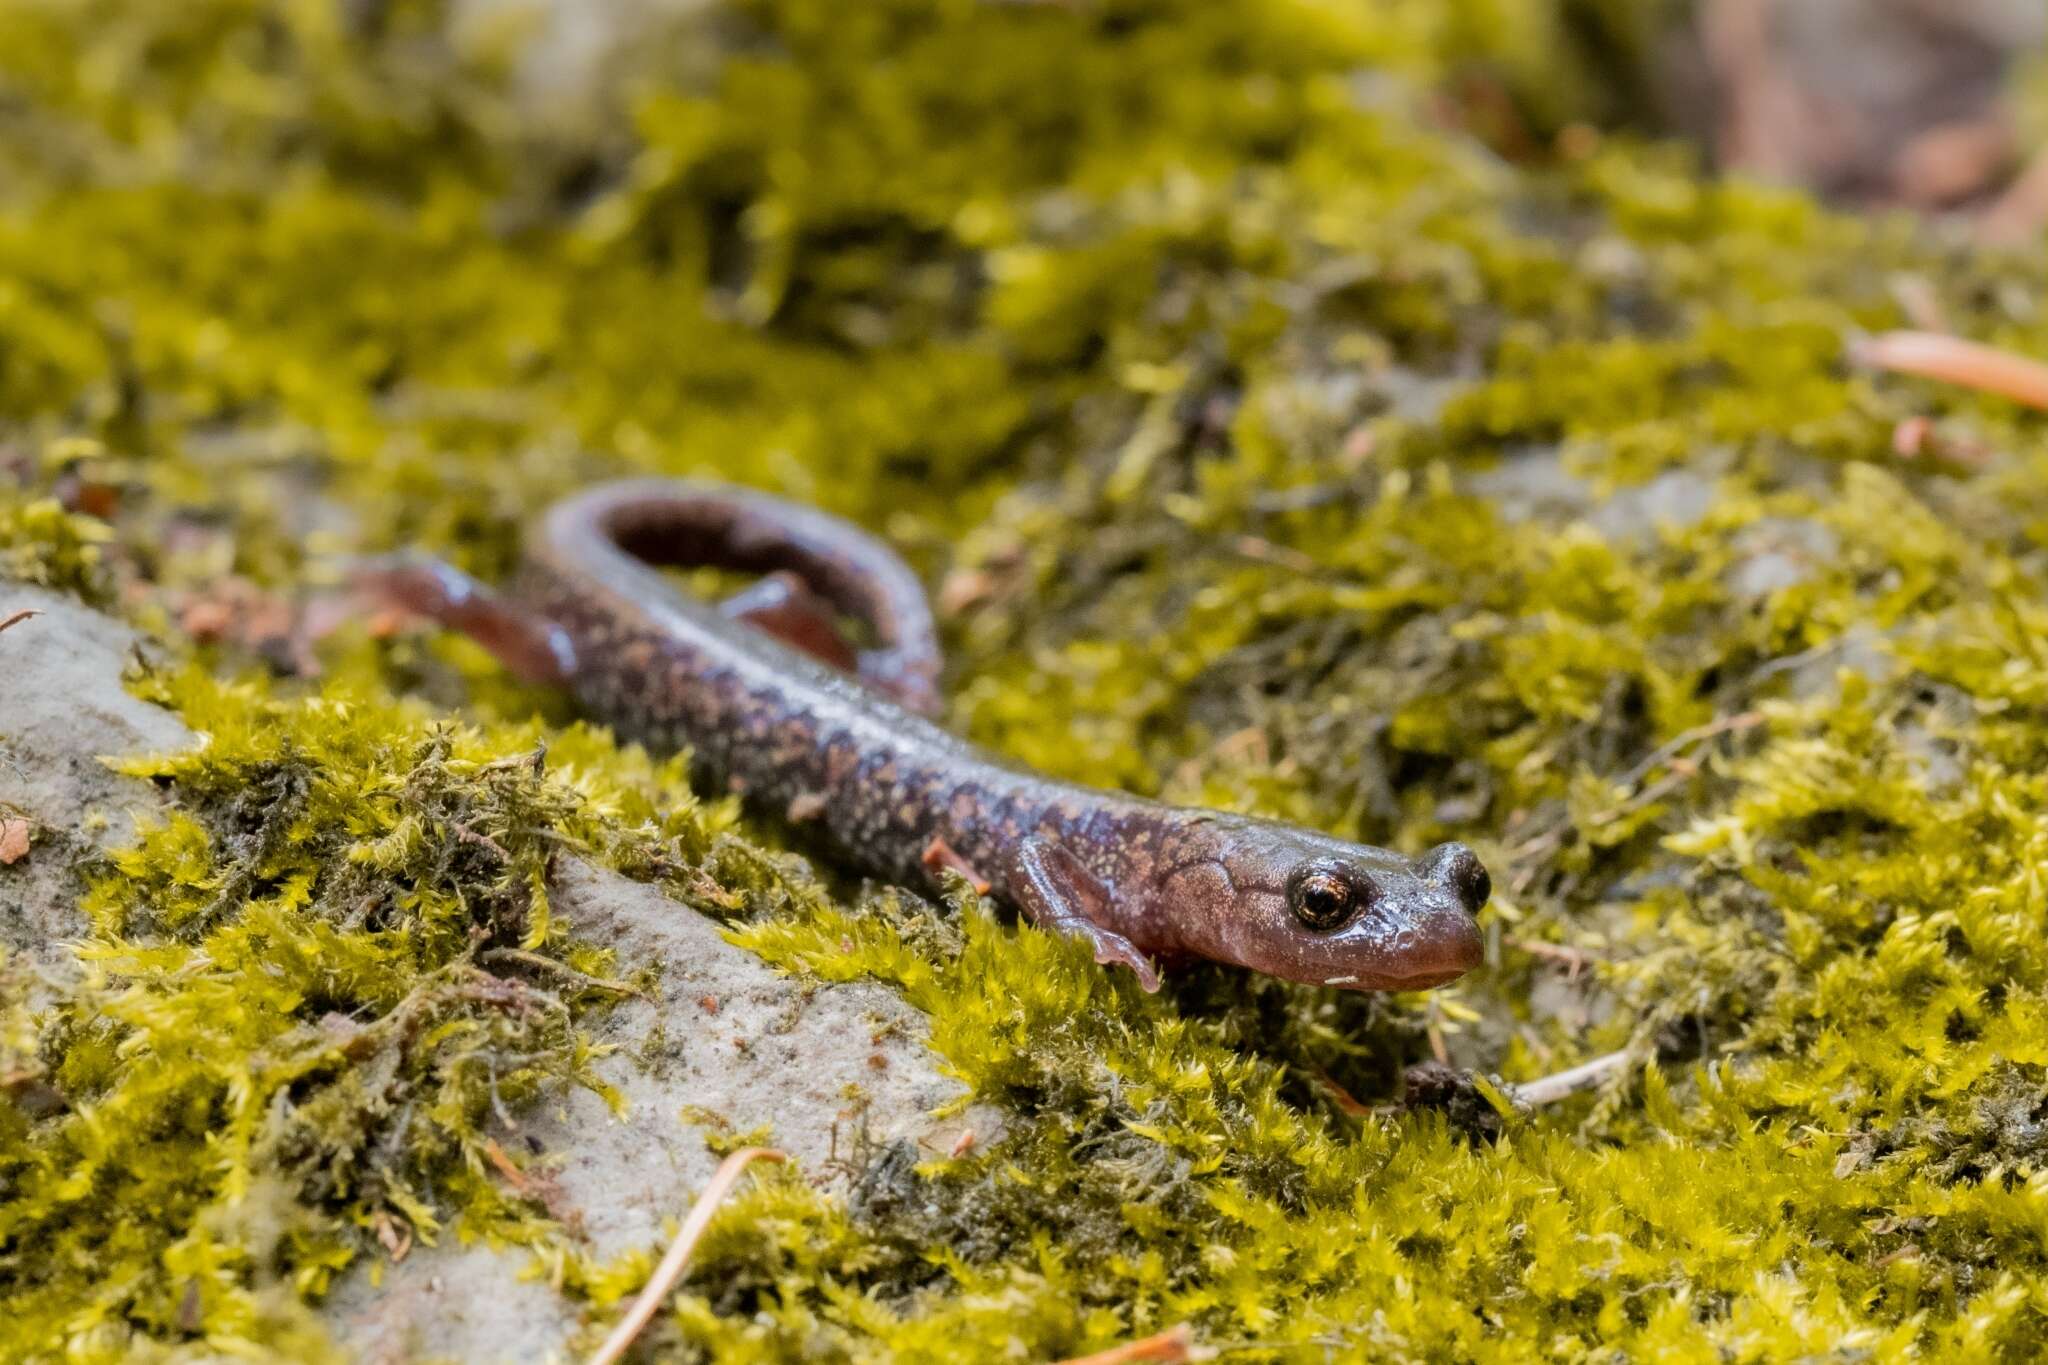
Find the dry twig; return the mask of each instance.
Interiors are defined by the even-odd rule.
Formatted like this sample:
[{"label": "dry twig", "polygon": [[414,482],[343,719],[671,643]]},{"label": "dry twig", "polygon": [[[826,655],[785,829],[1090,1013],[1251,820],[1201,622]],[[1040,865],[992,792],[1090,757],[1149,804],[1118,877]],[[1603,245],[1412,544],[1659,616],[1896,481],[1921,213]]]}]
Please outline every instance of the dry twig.
[{"label": "dry twig", "polygon": [[1602,1056],[1567,1070],[1514,1087],[1515,1093],[1530,1106],[1542,1106],[1593,1086],[1629,1064],[1631,1054],[1626,1049]]},{"label": "dry twig", "polygon": [[516,963],[537,971],[553,975],[570,984],[585,988],[646,999],[646,992],[626,982],[593,976],[564,963],[540,954],[517,948],[501,947],[484,950],[478,957],[486,963]]},{"label": "dry twig", "polygon": [[486,1139],[483,1145],[486,1155],[494,1167],[520,1197],[535,1198],[537,1187],[531,1178],[514,1163],[499,1143],[492,1139]]},{"label": "dry twig", "polygon": [[1567,980],[1575,980],[1582,971],[1603,961],[1600,955],[1567,945],[1553,943],[1543,940],[1520,937],[1510,937],[1504,940],[1507,945],[1538,959],[1560,965],[1567,969]]},{"label": "dry twig", "polygon": [[450,820],[446,822],[451,830],[460,840],[485,848],[496,856],[500,861],[508,864],[513,861],[513,856],[497,841],[488,835],[473,829],[459,820]]},{"label": "dry twig", "polygon": [[1055,1365],[1125,1365],[1129,1362],[1164,1362],[1168,1365],[1211,1358],[1214,1353],[1193,1343],[1191,1328],[1183,1322],[1156,1334],[1085,1356],[1068,1358]]},{"label": "dry twig", "polygon": [[721,1163],[692,1207],[671,1246],[623,1318],[591,1358],[590,1365],[611,1365],[622,1357],[656,1314],[685,1271],[690,1256],[724,1199],[746,1166],[756,1159],[780,1163],[787,1160],[786,1154],[773,1148],[746,1147],[733,1152]]},{"label": "dry twig", "polygon": [[1863,339],[1851,348],[1852,358],[1859,364],[1887,371],[1938,380],[1997,395],[2036,409],[2048,410],[2048,366],[2012,352],[1939,333],[1900,330]]},{"label": "dry twig", "polygon": [[1370,1117],[1379,1111],[1355,1097],[1320,1065],[1311,1061],[1306,1063],[1306,1072],[1314,1086],[1326,1096],[1343,1113],[1351,1117]]}]

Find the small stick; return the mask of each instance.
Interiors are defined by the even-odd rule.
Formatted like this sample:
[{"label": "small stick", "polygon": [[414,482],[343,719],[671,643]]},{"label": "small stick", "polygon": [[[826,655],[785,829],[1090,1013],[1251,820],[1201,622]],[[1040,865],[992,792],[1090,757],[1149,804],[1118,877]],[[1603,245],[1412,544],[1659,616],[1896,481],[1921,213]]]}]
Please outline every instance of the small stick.
[{"label": "small stick", "polygon": [[1370,1117],[1377,1111],[1356,1098],[1320,1065],[1310,1062],[1306,1065],[1310,1078],[1327,1096],[1340,1111],[1350,1117]]},{"label": "small stick", "polygon": [[1516,1085],[1513,1090],[1525,1102],[1533,1106],[1542,1106],[1593,1086],[1611,1074],[1627,1066],[1631,1055],[1626,1049],[1599,1057],[1575,1067],[1525,1084]]},{"label": "small stick", "polygon": [[1850,349],[1855,362],[1879,369],[1943,381],[2001,396],[2037,409],[2048,410],[2048,366],[2009,351],[1938,333],[1914,331],[1892,331],[1858,341]]},{"label": "small stick", "polygon": [[38,609],[21,609],[0,619],[0,633],[24,621],[42,614]]},{"label": "small stick", "polygon": [[1538,959],[1564,966],[1567,970],[1567,980],[1575,980],[1583,970],[1602,961],[1600,956],[1582,949],[1541,940],[1518,937],[1510,937],[1504,940],[1507,945]]},{"label": "small stick", "polygon": [[748,1164],[756,1159],[780,1163],[788,1159],[785,1153],[772,1148],[748,1147],[733,1152],[721,1163],[692,1207],[670,1248],[623,1318],[590,1359],[590,1365],[611,1365],[622,1357],[657,1312],[683,1274],[691,1254],[720,1205]]},{"label": "small stick", "polygon": [[1311,575],[1317,573],[1320,567],[1314,558],[1298,550],[1252,535],[1243,535],[1236,538],[1231,547],[1239,556],[1258,562],[1272,564],[1299,574]]},{"label": "small stick", "polygon": [[461,821],[449,819],[448,824],[451,831],[464,841],[472,843],[488,849],[502,861],[508,863],[513,861],[512,856],[499,842],[487,835],[472,829]]},{"label": "small stick", "polygon": [[483,1145],[486,1154],[491,1163],[521,1197],[533,1198],[537,1190],[532,1179],[516,1165],[495,1139],[486,1139]]},{"label": "small stick", "polygon": [[1656,767],[1665,764],[1693,745],[1727,733],[1743,731],[1764,723],[1766,716],[1758,710],[1717,717],[1713,720],[1682,732],[1650,753],[1616,782],[1616,786],[1631,786]]},{"label": "small stick", "polygon": [[587,988],[646,999],[646,992],[627,983],[593,976],[569,965],[530,951],[514,948],[492,948],[480,953],[480,959],[488,963],[506,962],[518,964],[554,975],[570,983]]},{"label": "small stick", "polygon": [[1426,1019],[1425,1032],[1433,1057],[1438,1063],[1448,1066],[1450,1061],[1447,1045],[1440,1022],[1440,1014],[1436,1001],[1436,996],[1431,996]]},{"label": "small stick", "polygon": [[1085,1356],[1066,1358],[1055,1365],[1124,1365],[1128,1362],[1164,1362],[1168,1365],[1211,1358],[1214,1353],[1194,1345],[1190,1326],[1183,1322],[1156,1334]]}]

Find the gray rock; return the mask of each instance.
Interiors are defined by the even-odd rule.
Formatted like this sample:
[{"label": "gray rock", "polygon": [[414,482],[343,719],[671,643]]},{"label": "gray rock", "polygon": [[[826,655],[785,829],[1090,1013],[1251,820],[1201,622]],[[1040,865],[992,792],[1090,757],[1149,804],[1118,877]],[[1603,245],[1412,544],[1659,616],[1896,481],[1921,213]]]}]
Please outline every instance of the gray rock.
[{"label": "gray rock", "polygon": [[1894,732],[1900,748],[1905,754],[1920,785],[1932,795],[1943,796],[1954,793],[1966,777],[1965,765],[1957,755],[1955,743],[1940,737],[1924,725],[1908,722],[1899,726]]},{"label": "gray rock", "polygon": [[[942,1122],[930,1112],[963,1094],[928,1048],[925,1019],[892,992],[867,983],[816,987],[782,975],[724,938],[718,924],[660,892],[585,863],[565,859],[554,889],[556,910],[580,937],[615,948],[623,975],[657,963],[661,973],[649,999],[629,999],[592,1022],[596,1039],[614,1048],[595,1069],[626,1101],[623,1114],[581,1089],[521,1115],[498,1137],[508,1150],[543,1156],[557,1193],[553,1207],[602,1256],[666,1244],[665,1220],[680,1218],[717,1163],[704,1138],[762,1128],[819,1183],[845,1185],[874,1151],[905,1137],[931,1155],[944,1155],[969,1129],[986,1142],[1001,1126],[997,1112],[979,1107]],[[165,800],[151,784],[118,776],[98,761],[100,755],[177,750],[199,741],[175,716],[128,695],[119,681],[136,633],[64,596],[0,582],[0,615],[28,606],[45,614],[0,635],[0,799],[27,813],[38,828],[29,857],[0,871],[0,943],[60,969],[73,961],[62,945],[86,927],[76,909],[75,866],[93,851],[132,835],[135,813],[158,809]],[[366,1360],[540,1361],[564,1356],[581,1323],[577,1309],[540,1282],[521,1279],[530,1257],[459,1244],[452,1236],[383,1267],[378,1285],[367,1262],[343,1279],[320,1310],[337,1337]]]},{"label": "gray rock", "polygon": [[1668,469],[1642,484],[1620,487],[1603,499],[1589,482],[1567,468],[1562,447],[1548,444],[1523,447],[1507,453],[1495,467],[1477,472],[1466,481],[1467,492],[1493,501],[1498,515],[1507,522],[1545,521],[1561,524],[1582,519],[1610,542],[1645,541],[1662,528],[1685,529],[1697,524],[1713,508],[1719,459],[1702,457],[1700,468]]},{"label": "gray rock", "polygon": [[32,846],[26,858],[0,869],[0,945],[60,971],[72,961],[59,945],[87,927],[76,906],[76,866],[92,852],[131,838],[136,814],[159,812],[165,799],[151,784],[109,771],[99,756],[181,750],[198,740],[175,716],[128,693],[120,680],[139,636],[127,627],[60,593],[0,580],[0,619],[26,608],[43,613],[0,634],[0,808],[24,813],[32,824]]},{"label": "gray rock", "polygon": [[[1000,1125],[995,1112],[978,1108],[942,1123],[930,1111],[960,1096],[962,1087],[939,1073],[922,1016],[887,989],[871,985],[805,986],[725,941],[715,923],[653,889],[586,865],[570,863],[554,888],[555,907],[580,936],[615,947],[627,968],[654,960],[664,967],[652,999],[627,1001],[599,1021],[596,1038],[618,1049],[595,1068],[626,1100],[623,1116],[581,1089],[544,1111],[523,1117],[504,1143],[544,1154],[557,1189],[556,1213],[580,1225],[592,1249],[606,1258],[638,1246],[658,1252],[666,1242],[664,1220],[679,1219],[718,1162],[704,1138],[763,1129],[818,1182],[843,1187],[879,1146],[907,1137],[931,1156],[942,1156],[967,1130],[986,1141]],[[518,1276],[529,1256],[443,1242],[383,1268],[383,1285],[373,1288],[366,1267],[343,1280],[323,1309],[338,1336],[367,1360],[400,1360],[444,1356],[467,1361],[533,1360],[564,1352],[581,1324],[573,1306]]]},{"label": "gray rock", "polygon": [[1688,529],[1703,519],[1711,509],[1717,492],[1713,478],[1689,468],[1666,470],[1642,485],[1618,489],[1590,513],[1587,519],[1609,540],[1647,539],[1660,529]]},{"label": "gray rock", "polygon": [[1742,598],[1757,600],[1804,582],[1839,553],[1839,538],[1827,525],[1801,518],[1763,518],[1742,528],[1735,535],[1734,544],[1743,557],[1730,567],[1724,579],[1731,592]]},{"label": "gray rock", "polygon": [[1493,502],[1497,516],[1513,524],[1536,520],[1563,522],[1581,517],[1598,502],[1589,483],[1566,468],[1559,445],[1527,445],[1507,452],[1495,466],[1475,472],[1467,479],[1466,492]]},{"label": "gray rock", "polygon": [[1902,666],[1887,644],[1887,636],[1867,624],[1857,623],[1828,644],[1802,654],[1781,659],[1769,666],[1771,671],[1787,673],[1787,692],[1793,699],[1833,701],[1841,695],[1840,684],[1843,673],[1854,673],[1871,682],[1880,682],[1892,676]]},{"label": "gray rock", "polygon": [[514,90],[530,108],[581,112],[598,94],[623,52],[642,42],[662,40],[678,19],[706,9],[706,0],[610,0],[603,4],[580,3],[576,0],[459,0],[454,11],[457,31],[483,47],[492,46],[504,33],[519,33],[524,39],[514,74]]}]

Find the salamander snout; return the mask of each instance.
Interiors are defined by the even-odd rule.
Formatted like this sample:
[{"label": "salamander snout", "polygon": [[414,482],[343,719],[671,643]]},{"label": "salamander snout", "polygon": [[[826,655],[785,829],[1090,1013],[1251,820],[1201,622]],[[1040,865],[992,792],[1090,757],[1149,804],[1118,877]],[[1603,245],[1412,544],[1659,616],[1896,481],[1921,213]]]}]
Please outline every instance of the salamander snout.
[{"label": "salamander snout", "polygon": [[1473,850],[1463,842],[1448,842],[1435,847],[1417,861],[1417,872],[1426,881],[1450,890],[1469,914],[1477,915],[1489,901],[1492,887],[1490,875]]},{"label": "salamander snout", "polygon": [[1490,876],[1474,852],[1462,843],[1448,843],[1432,849],[1412,864],[1413,872],[1398,900],[1397,968],[1390,965],[1386,975],[1397,979],[1387,988],[1424,989],[1451,981],[1480,964],[1483,957],[1483,940],[1476,917],[1491,895]]}]

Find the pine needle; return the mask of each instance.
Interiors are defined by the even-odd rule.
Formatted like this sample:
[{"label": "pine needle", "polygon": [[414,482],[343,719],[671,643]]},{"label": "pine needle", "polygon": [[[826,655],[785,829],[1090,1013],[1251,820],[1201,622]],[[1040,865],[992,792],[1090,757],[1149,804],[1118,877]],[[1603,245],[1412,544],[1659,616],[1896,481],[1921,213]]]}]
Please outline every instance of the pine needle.
[{"label": "pine needle", "polygon": [[1610,1075],[1628,1065],[1631,1055],[1626,1049],[1605,1055],[1564,1071],[1529,1082],[1514,1086],[1515,1093],[1525,1102],[1533,1106],[1542,1106],[1596,1085]]},{"label": "pine needle", "polygon": [[1190,1327],[1183,1322],[1156,1334],[1082,1357],[1071,1357],[1055,1365],[1126,1365],[1130,1362],[1163,1362],[1168,1365],[1211,1358],[1213,1352],[1194,1344]]},{"label": "pine needle", "polygon": [[[661,1307],[685,1271],[690,1256],[719,1207],[746,1166],[755,1159],[777,1162],[787,1161],[786,1154],[776,1149],[749,1147],[734,1151],[721,1163],[690,1210],[673,1243],[619,1324],[590,1359],[590,1365],[611,1365],[623,1356]],[[1163,1359],[1167,1357],[1123,1357],[1127,1359]]]},{"label": "pine needle", "polygon": [[2012,352],[1939,333],[1903,330],[1888,332],[1863,340],[1852,348],[1852,357],[1860,364],[1879,369],[1943,381],[2004,397],[2037,409],[2048,410],[2048,365]]}]

